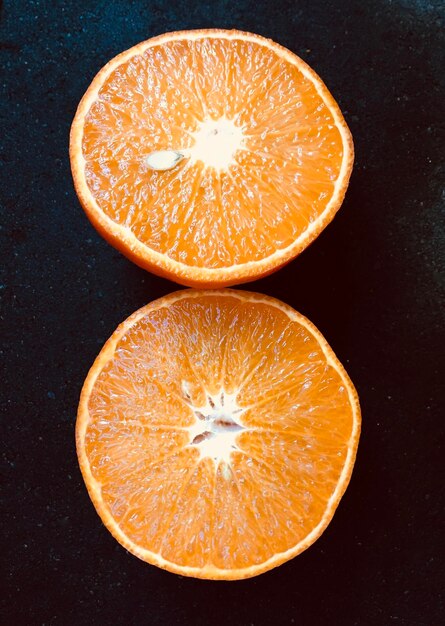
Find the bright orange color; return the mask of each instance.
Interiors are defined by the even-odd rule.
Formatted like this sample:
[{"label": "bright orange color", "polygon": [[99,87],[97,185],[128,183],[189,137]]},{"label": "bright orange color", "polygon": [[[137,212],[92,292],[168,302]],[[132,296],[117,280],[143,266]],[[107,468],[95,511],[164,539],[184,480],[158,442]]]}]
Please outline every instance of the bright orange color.
[{"label": "bright orange color", "polygon": [[[343,201],[353,163],[352,136],[335,101],[316,73],[295,54],[267,39],[240,31],[203,30],[172,33],[148,40],[114,58],[97,75],[80,103],[71,131],[70,155],[76,191],[90,220],[106,239],[140,266],[186,285],[216,287],[251,280],[272,272],[299,254],[332,219]],[[147,165],[148,156],[158,150],[181,150],[186,157],[169,171],[155,171]]]},{"label": "bright orange color", "polygon": [[87,377],[81,396],[76,431],[80,466],[92,500],[106,527],[125,548],[145,561],[183,575],[216,579],[237,579],[258,575],[297,555],[316,540],[328,524],[349,481],[355,459],[360,427],[360,412],[357,394],[345,371],[318,330],[306,318],[276,299],[244,291],[201,291],[185,290],[168,295],[140,309],[120,325],[101,351]]}]

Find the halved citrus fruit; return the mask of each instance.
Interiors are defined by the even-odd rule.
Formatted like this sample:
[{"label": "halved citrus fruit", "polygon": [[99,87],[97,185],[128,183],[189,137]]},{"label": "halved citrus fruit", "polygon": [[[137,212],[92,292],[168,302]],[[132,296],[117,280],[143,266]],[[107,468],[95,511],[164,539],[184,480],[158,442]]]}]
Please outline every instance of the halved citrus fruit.
[{"label": "halved citrus fruit", "polygon": [[76,429],[78,458],[91,499],[104,523],[124,548],[149,563],[183,575],[215,579],[241,579],[269,570],[300,553],[317,539],[329,523],[351,476],[360,431],[360,412],[357,394],[345,371],[318,330],[307,319],[280,301],[257,294],[233,290],[211,291],[185,290],[168,295],[140,309],[121,324],[104,346],[91,369],[82,390]]},{"label": "halved citrus fruit", "polygon": [[244,282],[271,273],[301,252],[331,220],[341,205],[348,183],[353,161],[353,146],[350,133],[336,102],[315,72],[296,55],[270,40],[249,33],[221,30],[201,30],[171,33],[150,39],[117,56],[98,73],[79,105],[71,130],[70,155],[75,186],[85,212],[101,234],[133,261],[151,271],[190,286],[220,286]]}]

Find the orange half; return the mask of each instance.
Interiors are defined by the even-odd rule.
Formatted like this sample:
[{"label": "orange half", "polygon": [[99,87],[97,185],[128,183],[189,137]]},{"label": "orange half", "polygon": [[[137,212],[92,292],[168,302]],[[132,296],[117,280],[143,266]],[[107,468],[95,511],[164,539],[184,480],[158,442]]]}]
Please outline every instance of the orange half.
[{"label": "orange half", "polygon": [[137,311],[117,328],[94,362],[82,389],[76,429],[78,459],[89,494],[104,524],[126,549],[146,562],[185,576],[227,580],[251,577],[276,567],[309,547],[325,530],[348,484],[354,464],[360,429],[360,412],[357,394],[346,372],[318,330],[307,319],[282,302],[259,294],[227,290],[206,292],[186,290],[161,298]]},{"label": "orange half", "polygon": [[71,130],[70,155],[75,187],[80,200],[93,225],[112,244],[140,266],[188,286],[222,286],[252,280],[272,272],[299,254],[332,219],[343,201],[353,163],[353,140],[338,106],[319,76],[299,57],[274,42],[254,34],[223,30],[200,30],[169,33],[144,42],[115,57],[96,76],[79,105]]}]

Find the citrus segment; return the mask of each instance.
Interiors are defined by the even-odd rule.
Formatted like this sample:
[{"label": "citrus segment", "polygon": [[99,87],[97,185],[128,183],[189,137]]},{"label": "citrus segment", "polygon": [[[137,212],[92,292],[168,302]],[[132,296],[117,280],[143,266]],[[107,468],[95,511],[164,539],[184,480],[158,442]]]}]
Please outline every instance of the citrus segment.
[{"label": "citrus segment", "polygon": [[[110,241],[142,266],[186,284],[229,284],[251,279],[276,269],[306,247],[337,212],[347,187],[353,159],[352,139],[337,104],[317,75],[297,56],[271,41],[255,35],[233,31],[210,30],[177,32],[151,39],[116,57],[98,74],[82,100],[72,126],[70,153],[75,186],[89,218]],[[162,152],[159,169],[153,169],[154,154]],[[174,159],[168,164],[169,152]]]},{"label": "citrus segment", "polygon": [[205,578],[237,579],[255,575],[278,565],[304,550],[318,537],[329,522],[349,480],[355,457],[360,425],[359,401],[351,381],[318,330],[304,317],[275,299],[240,291],[187,291],[171,294],[144,307],[120,325],[99,354],[85,382],[80,401],[76,432],[79,461],[88,490],[101,518],[118,541],[141,559],[178,573]]}]

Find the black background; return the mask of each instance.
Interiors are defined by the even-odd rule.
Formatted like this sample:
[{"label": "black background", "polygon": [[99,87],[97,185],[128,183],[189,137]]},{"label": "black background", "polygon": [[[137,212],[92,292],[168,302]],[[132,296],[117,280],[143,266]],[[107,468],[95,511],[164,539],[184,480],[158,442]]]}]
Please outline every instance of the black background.
[{"label": "black background", "polygon": [[[2,205],[2,353],[2,564],[1,622],[6,625],[172,624],[298,625],[436,625],[444,622],[444,479],[443,416],[439,413],[440,373],[443,369],[443,246],[444,238],[441,199],[444,97],[444,12],[441,0],[297,1],[182,2],[177,0],[72,2],[8,0],[1,10],[0,63],[1,78],[0,189]],[[143,563],[122,549],[102,525],[89,500],[77,464],[74,441],[76,407],[82,382],[97,352],[119,322],[142,305],[178,287],[131,264],[95,234],[76,199],[69,170],[68,132],[77,104],[97,70],[114,55],[144,39],[174,29],[212,27],[247,29],[272,38],[303,57],[324,79],[343,111],[355,138],[356,162],[346,200],[336,219],[305,253],[279,273],[246,287],[275,296],[307,315],[323,331],[356,385],[362,402],[363,430],[353,479],[329,528],[310,549],[292,561],[255,579],[232,583],[184,579]]]}]

